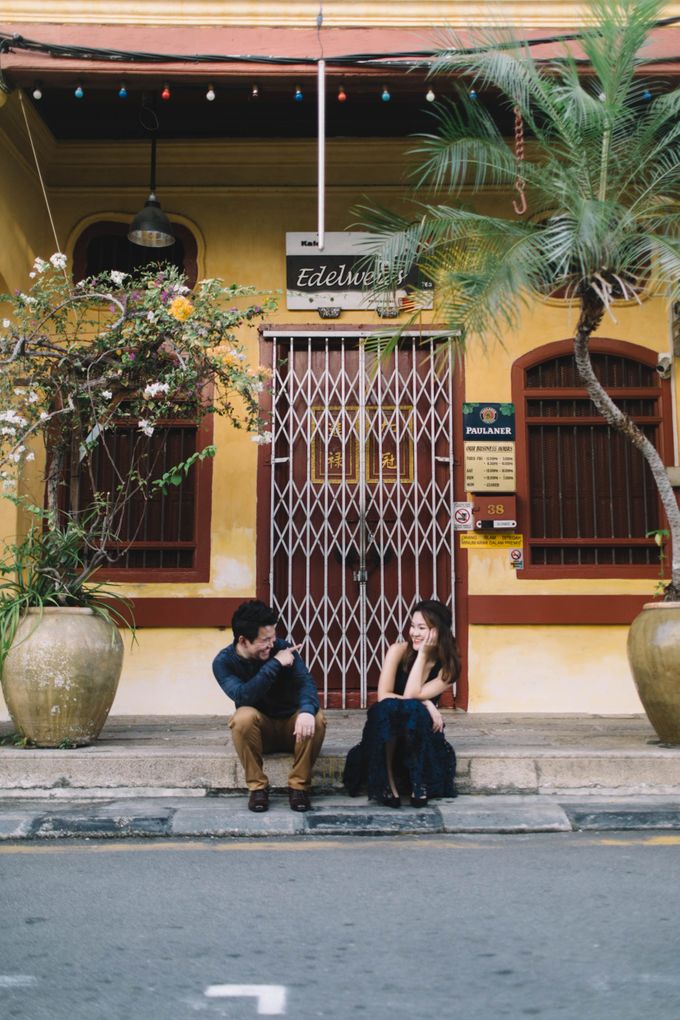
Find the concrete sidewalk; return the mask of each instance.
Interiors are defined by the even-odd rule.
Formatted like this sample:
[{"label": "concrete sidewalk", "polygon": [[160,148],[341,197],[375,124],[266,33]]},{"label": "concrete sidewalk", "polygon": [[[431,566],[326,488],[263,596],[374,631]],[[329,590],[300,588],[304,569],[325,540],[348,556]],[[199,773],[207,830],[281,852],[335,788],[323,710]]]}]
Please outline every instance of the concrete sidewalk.
[{"label": "concrete sidewalk", "polygon": [[[586,828],[680,828],[680,748],[661,747],[644,716],[524,715],[472,715],[446,711],[447,735],[458,754],[458,799],[435,802],[420,811],[405,805],[399,812],[345,796],[340,782],[346,750],[359,740],[364,713],[329,711],[328,735],[314,774],[314,810],[306,815],[290,812],[285,795],[274,795],[271,810],[262,816],[247,812],[243,777],[223,717],[112,717],[96,744],[88,748],[65,750],[22,749],[5,742],[0,748],[0,839],[67,836],[272,836],[417,832],[494,832],[563,831]],[[286,788],[288,755],[268,756],[267,768],[274,791]],[[10,724],[0,724],[0,739],[11,732]]]}]

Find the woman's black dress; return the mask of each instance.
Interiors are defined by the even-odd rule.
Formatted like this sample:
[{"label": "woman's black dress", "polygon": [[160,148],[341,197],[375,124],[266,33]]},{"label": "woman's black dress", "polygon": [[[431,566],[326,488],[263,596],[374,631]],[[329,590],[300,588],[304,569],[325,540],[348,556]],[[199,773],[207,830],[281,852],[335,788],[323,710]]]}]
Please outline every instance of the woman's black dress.
[{"label": "woman's black dress", "polygon": [[[369,799],[380,800],[389,789],[386,762],[386,744],[396,738],[394,761],[395,780],[401,788],[407,783],[408,792],[424,793],[431,798],[456,796],[454,784],[456,761],[454,749],[446,740],[442,732],[433,732],[432,719],[423,702],[413,699],[387,698],[374,704],[368,711],[361,742],[348,752],[342,779],[349,795],[356,796],[366,787]],[[402,694],[408,678],[400,664],[395,679],[394,694]],[[426,682],[436,677],[442,667],[436,662],[428,676]],[[432,698],[435,705],[439,698]]]}]

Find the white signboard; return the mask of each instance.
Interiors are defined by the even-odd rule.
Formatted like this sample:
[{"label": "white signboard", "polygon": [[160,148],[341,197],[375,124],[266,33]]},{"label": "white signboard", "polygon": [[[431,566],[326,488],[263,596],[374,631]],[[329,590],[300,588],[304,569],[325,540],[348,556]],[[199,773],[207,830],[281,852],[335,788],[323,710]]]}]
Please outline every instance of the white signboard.
[{"label": "white signboard", "polygon": [[468,492],[489,492],[493,491],[514,492],[516,488],[515,463],[515,442],[464,442],[465,473],[465,487]]},{"label": "white signboard", "polygon": [[[372,289],[376,275],[361,262],[370,252],[371,233],[361,232],[326,232],[323,252],[319,250],[317,233],[287,232],[286,239],[287,309],[300,310],[324,308],[357,309],[398,309],[410,302],[410,284],[431,290],[431,284],[420,277],[417,270],[399,282],[396,292],[379,293]],[[423,304],[419,297],[419,307],[432,308],[432,299]]]}]

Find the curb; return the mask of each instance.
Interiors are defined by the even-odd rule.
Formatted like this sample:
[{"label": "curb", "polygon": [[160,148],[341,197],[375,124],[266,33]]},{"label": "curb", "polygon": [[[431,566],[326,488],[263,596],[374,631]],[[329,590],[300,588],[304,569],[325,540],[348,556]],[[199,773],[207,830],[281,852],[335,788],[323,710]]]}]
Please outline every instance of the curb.
[{"label": "curb", "polygon": [[72,802],[67,803],[0,801],[0,841],[72,839],[104,840],[134,838],[247,838],[464,834],[503,834],[680,830],[680,802],[658,797],[600,800],[525,795],[509,796],[463,796],[418,809],[405,806],[398,810],[336,796],[318,798],[309,813],[294,813],[274,798],[270,811],[259,815],[248,811],[244,796],[231,796],[195,799],[177,798]]}]

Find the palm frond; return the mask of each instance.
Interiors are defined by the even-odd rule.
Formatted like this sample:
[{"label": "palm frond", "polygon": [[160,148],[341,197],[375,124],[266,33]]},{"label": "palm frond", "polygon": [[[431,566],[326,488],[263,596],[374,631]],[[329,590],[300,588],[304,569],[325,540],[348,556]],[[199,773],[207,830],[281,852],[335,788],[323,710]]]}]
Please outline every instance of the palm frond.
[{"label": "palm frond", "polygon": [[458,89],[456,101],[441,103],[430,112],[436,121],[436,133],[416,136],[421,143],[409,153],[423,160],[415,172],[417,188],[429,184],[437,189],[445,188],[456,192],[470,182],[470,172],[473,171],[472,183],[476,190],[488,184],[508,183],[516,173],[516,162],[493,118],[481,105],[471,102],[462,89]]}]

